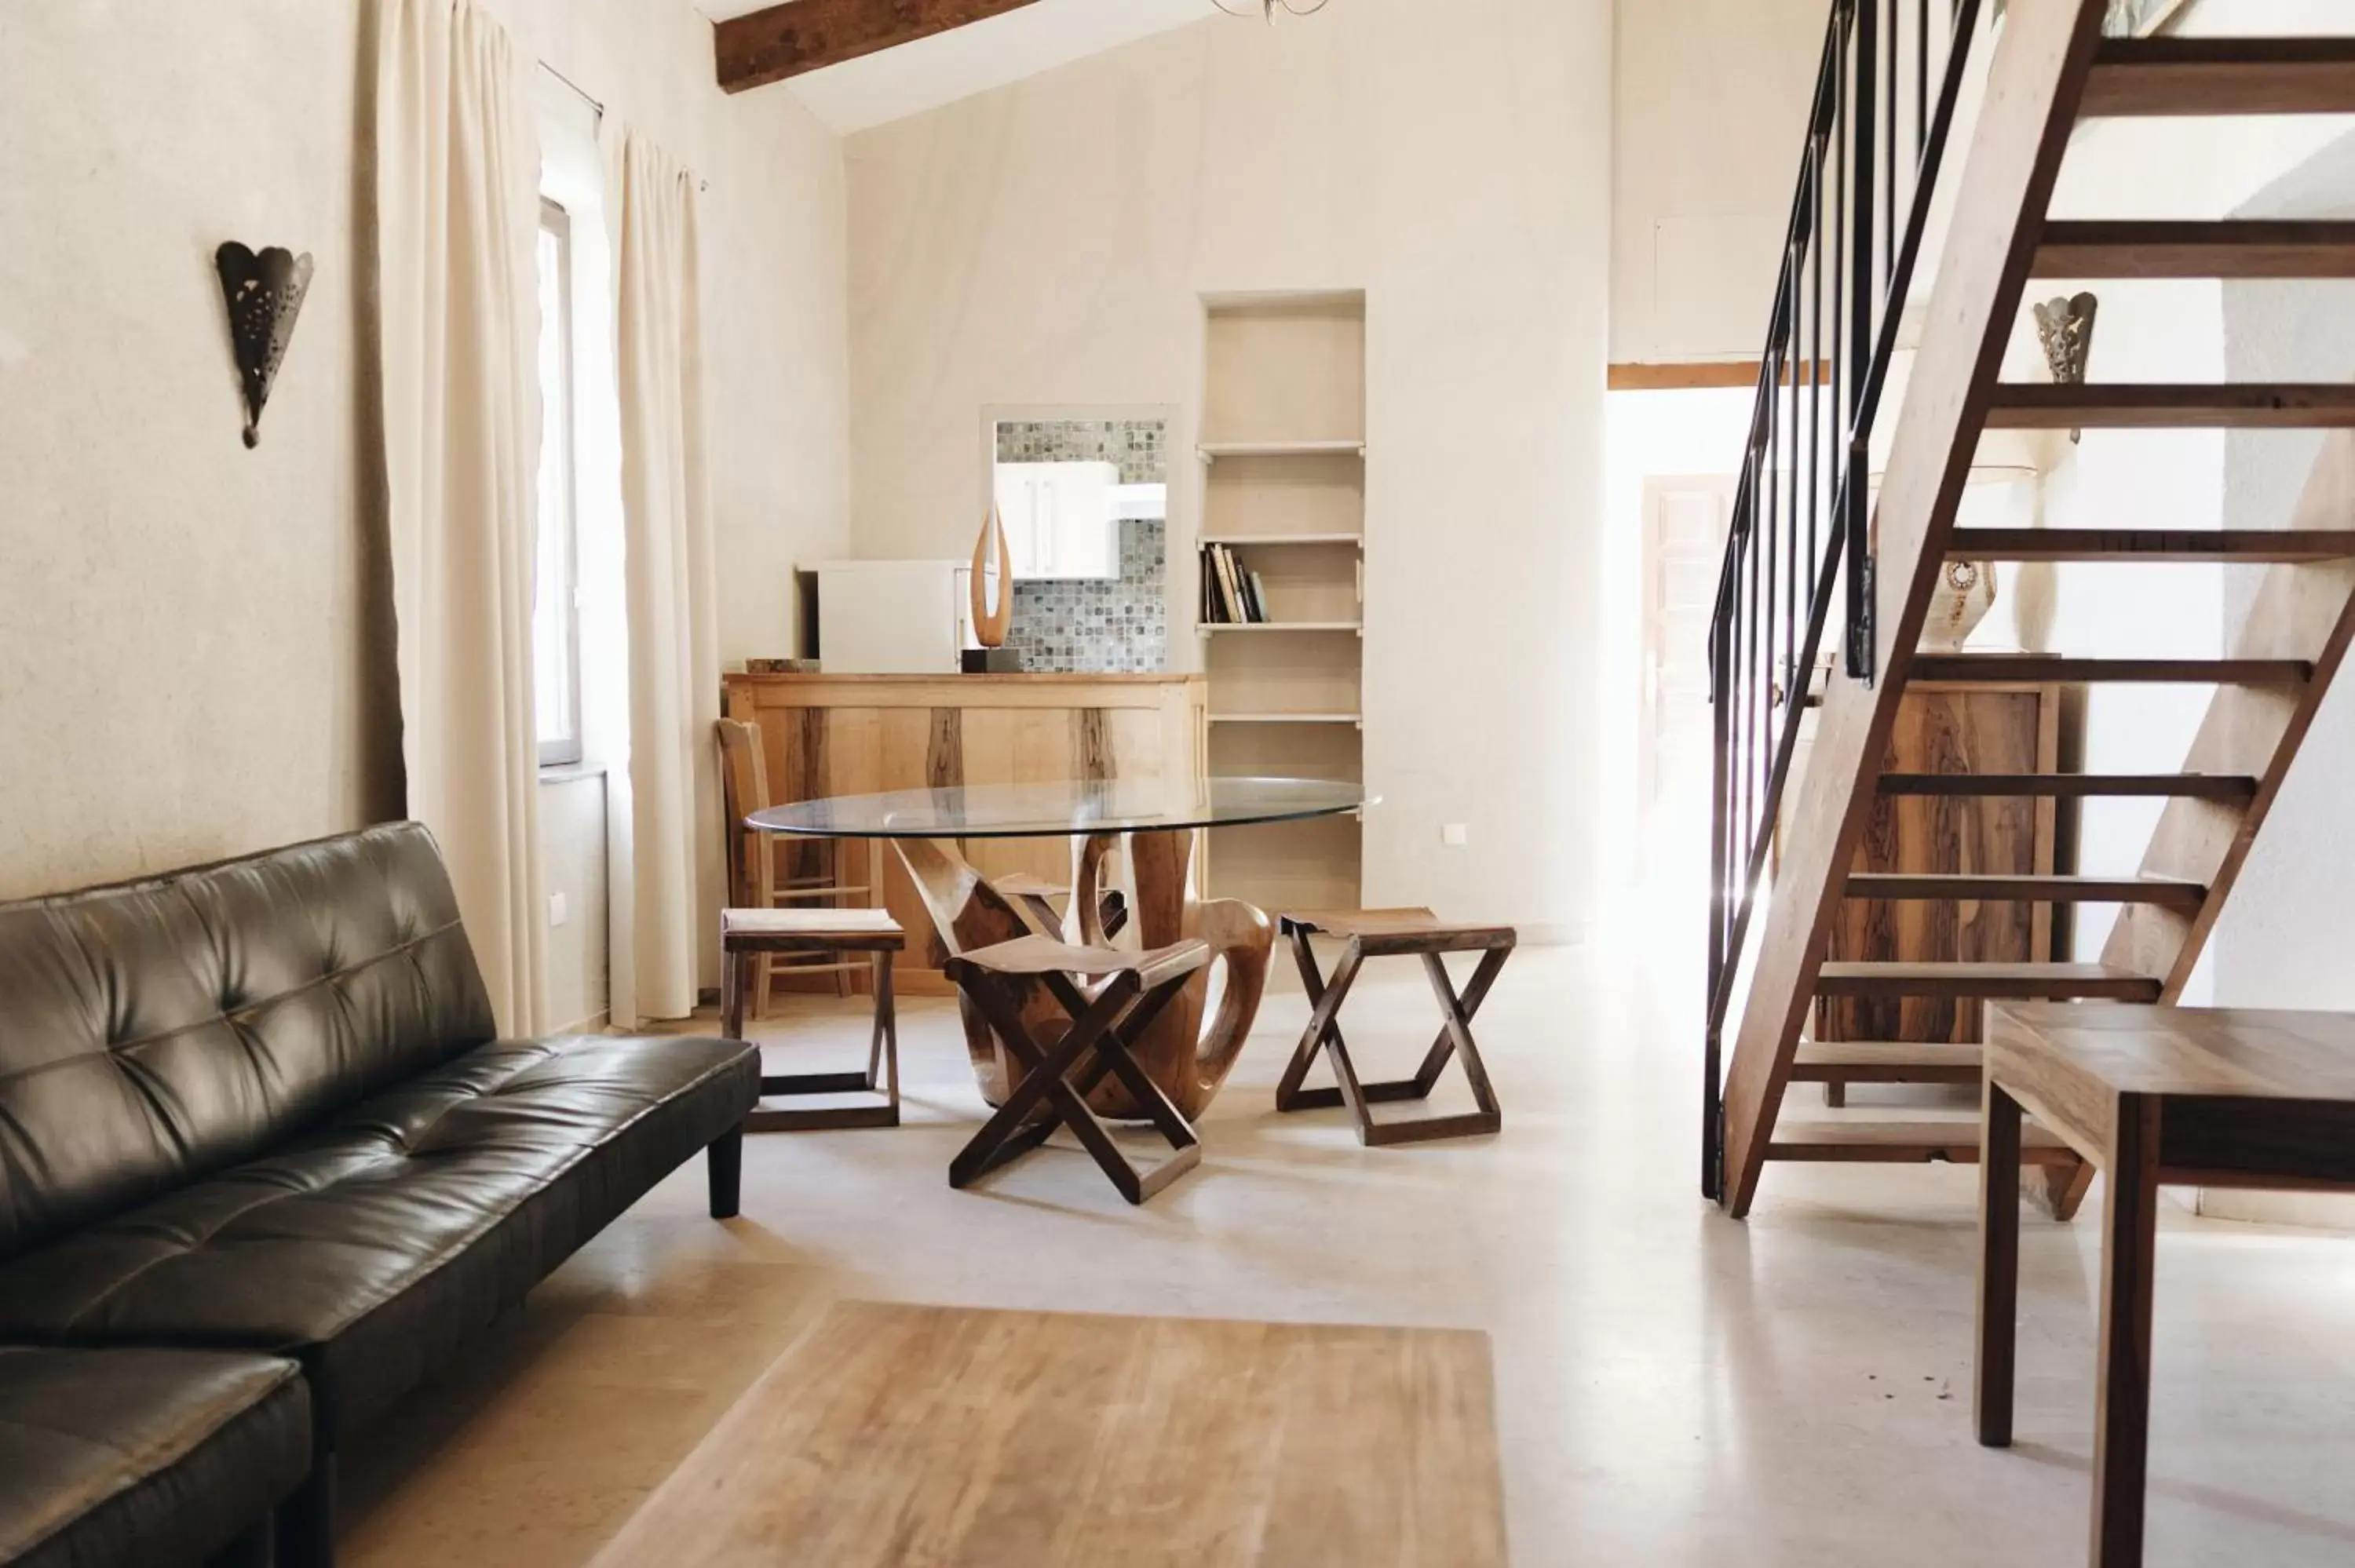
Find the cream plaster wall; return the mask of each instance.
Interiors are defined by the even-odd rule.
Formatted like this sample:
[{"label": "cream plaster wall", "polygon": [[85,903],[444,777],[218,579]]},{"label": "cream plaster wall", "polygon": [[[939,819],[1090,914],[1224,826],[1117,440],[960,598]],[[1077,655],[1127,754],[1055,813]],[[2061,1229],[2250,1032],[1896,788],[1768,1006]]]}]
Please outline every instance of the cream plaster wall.
[{"label": "cream plaster wall", "polygon": [[[363,320],[354,262],[370,249],[354,179],[368,7],[308,0],[78,0],[0,8],[0,896],[121,876],[347,828],[400,810],[397,710],[364,408]],[[785,93],[726,100],[712,84],[709,26],[681,0],[494,0],[518,41],[649,130],[709,177],[709,334],[715,501],[724,556],[722,652],[731,659],[790,647],[790,562],[841,548],[847,514],[843,194],[839,143]],[[318,271],[256,452],[239,443],[239,401],[210,253],[226,238],[312,250]]]},{"label": "cream plaster wall", "polygon": [[[357,234],[353,154],[360,29],[355,7],[290,0],[213,5],[92,1],[0,8],[0,896],[73,885],[325,833],[398,812],[400,796],[388,609],[360,496],[360,318],[350,260]],[[319,269],[254,452],[240,445],[240,404],[211,252],[227,238],[314,251]]]},{"label": "cream plaster wall", "polygon": [[1611,357],[1619,363],[1757,358],[1764,341],[1829,12],[1827,0],[1617,0]]},{"label": "cream plaster wall", "polygon": [[[939,556],[968,553],[984,499],[975,431],[985,404],[1177,404],[1173,446],[1190,448],[1199,411],[1205,292],[1347,288],[1368,295],[1367,772],[1384,801],[1367,822],[1366,892],[1568,935],[1589,918],[1597,695],[1591,641],[1601,540],[1601,408],[1607,323],[1610,205],[1611,14],[1608,0],[1456,0],[1438,26],[1427,0],[1354,0],[1272,28],[1216,18],[849,139],[854,544],[863,556]],[[1172,625],[1190,625],[1199,476],[1183,463],[1172,472]],[[1444,822],[1469,825],[1468,848],[1442,847]]]}]

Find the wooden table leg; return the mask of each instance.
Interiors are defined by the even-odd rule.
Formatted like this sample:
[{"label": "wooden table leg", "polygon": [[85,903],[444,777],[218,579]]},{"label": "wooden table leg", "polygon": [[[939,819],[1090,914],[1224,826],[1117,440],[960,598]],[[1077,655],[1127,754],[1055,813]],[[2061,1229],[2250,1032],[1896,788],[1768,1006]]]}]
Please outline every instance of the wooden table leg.
[{"label": "wooden table leg", "polygon": [[2106,1163],[2098,1404],[2094,1450],[2091,1563],[2097,1568],[2137,1568],[2143,1560],[2151,1349],[2151,1323],[2159,1145],[2159,1102],[2128,1092],[2119,1096],[2111,1157]]},{"label": "wooden table leg", "polygon": [[1989,1076],[1984,1080],[1980,1213],[1982,1247],[1978,1281],[1977,1323],[1978,1336],[1975,1389],[1975,1410],[1978,1440],[1985,1446],[2009,1446],[2013,1437],[2022,1122],[2021,1107]]},{"label": "wooden table leg", "polygon": [[722,1033],[724,1038],[740,1041],[743,1039],[745,983],[743,953],[723,953],[721,991]]}]

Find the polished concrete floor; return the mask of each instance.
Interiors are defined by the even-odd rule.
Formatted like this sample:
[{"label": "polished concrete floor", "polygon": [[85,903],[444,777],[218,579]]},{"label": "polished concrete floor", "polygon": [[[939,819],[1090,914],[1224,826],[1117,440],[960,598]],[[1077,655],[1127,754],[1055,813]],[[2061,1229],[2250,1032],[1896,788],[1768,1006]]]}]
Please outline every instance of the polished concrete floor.
[{"label": "polished concrete floor", "polygon": [[[1774,1168],[1751,1221],[1727,1222],[1696,1194],[1697,977],[1647,964],[1642,948],[1607,944],[1520,953],[1478,1022],[1508,1123],[1497,1139],[1380,1152],[1359,1150],[1337,1113],[1276,1118],[1271,1088],[1306,1009],[1297,991],[1273,994],[1233,1083],[1205,1121],[1203,1167],[1144,1210],[1129,1210],[1078,1151],[1048,1149],[973,1192],[951,1192],[943,1168],[982,1112],[946,1003],[904,1004],[910,1125],[894,1130],[761,1138],[747,1150],[743,1218],[709,1222],[700,1165],[683,1171],[540,1288],[507,1329],[346,1460],[349,1563],[518,1568],[583,1563],[828,1300],[844,1297],[1073,1310],[1482,1329],[1493,1336],[1508,1522],[1516,1563],[1614,1568],[1838,1565],[2062,1568],[2084,1562],[2099,1194],[2075,1226],[2027,1223],[2018,1447],[1983,1452],[1969,1431],[1976,1179],[1969,1169]],[[2355,1241],[2171,1214],[2159,1245],[2150,1563],[2160,1565],[2346,1564],[2355,1556]],[[1417,970],[1375,967],[1350,1002],[1351,1042],[1369,1063],[1411,1061],[1429,1039],[1433,1004]],[[797,1059],[863,1044],[863,1020],[828,1001],[797,1004],[767,1031]]]}]

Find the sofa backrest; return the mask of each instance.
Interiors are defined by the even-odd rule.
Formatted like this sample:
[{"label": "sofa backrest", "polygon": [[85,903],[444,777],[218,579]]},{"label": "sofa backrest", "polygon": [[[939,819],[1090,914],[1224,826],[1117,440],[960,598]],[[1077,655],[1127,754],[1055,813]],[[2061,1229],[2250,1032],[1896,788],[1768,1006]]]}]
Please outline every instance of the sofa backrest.
[{"label": "sofa backrest", "polygon": [[0,905],[0,1258],[13,1255],[261,1153],[327,1115],[492,1039],[493,1013],[435,842],[423,826],[403,822],[123,885]]}]

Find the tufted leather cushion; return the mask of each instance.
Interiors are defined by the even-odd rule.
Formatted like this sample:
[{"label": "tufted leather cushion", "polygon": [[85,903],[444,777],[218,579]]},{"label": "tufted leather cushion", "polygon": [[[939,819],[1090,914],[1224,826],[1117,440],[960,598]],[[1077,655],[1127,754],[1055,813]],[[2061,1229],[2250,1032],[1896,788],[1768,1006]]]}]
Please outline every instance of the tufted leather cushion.
[{"label": "tufted leather cushion", "polygon": [[759,1097],[757,1049],[717,1038],[587,1038],[490,1044],[373,1098],[269,1157],[235,1168],[0,1266],[0,1340],[231,1346],[299,1355],[310,1378],[319,1438],[330,1447],[370,1420],[676,1167],[740,1124]]},{"label": "tufted leather cushion", "polygon": [[0,905],[0,1259],[252,1158],[380,1089],[468,1052],[494,1036],[491,1011],[435,843],[415,823],[393,825],[118,886]]},{"label": "tufted leather cushion", "polygon": [[84,1351],[0,1349],[0,1561],[18,1568],[192,1568],[261,1519],[302,1480],[312,1462],[306,1394],[296,1367],[289,1361],[253,1355],[150,1350]]}]

